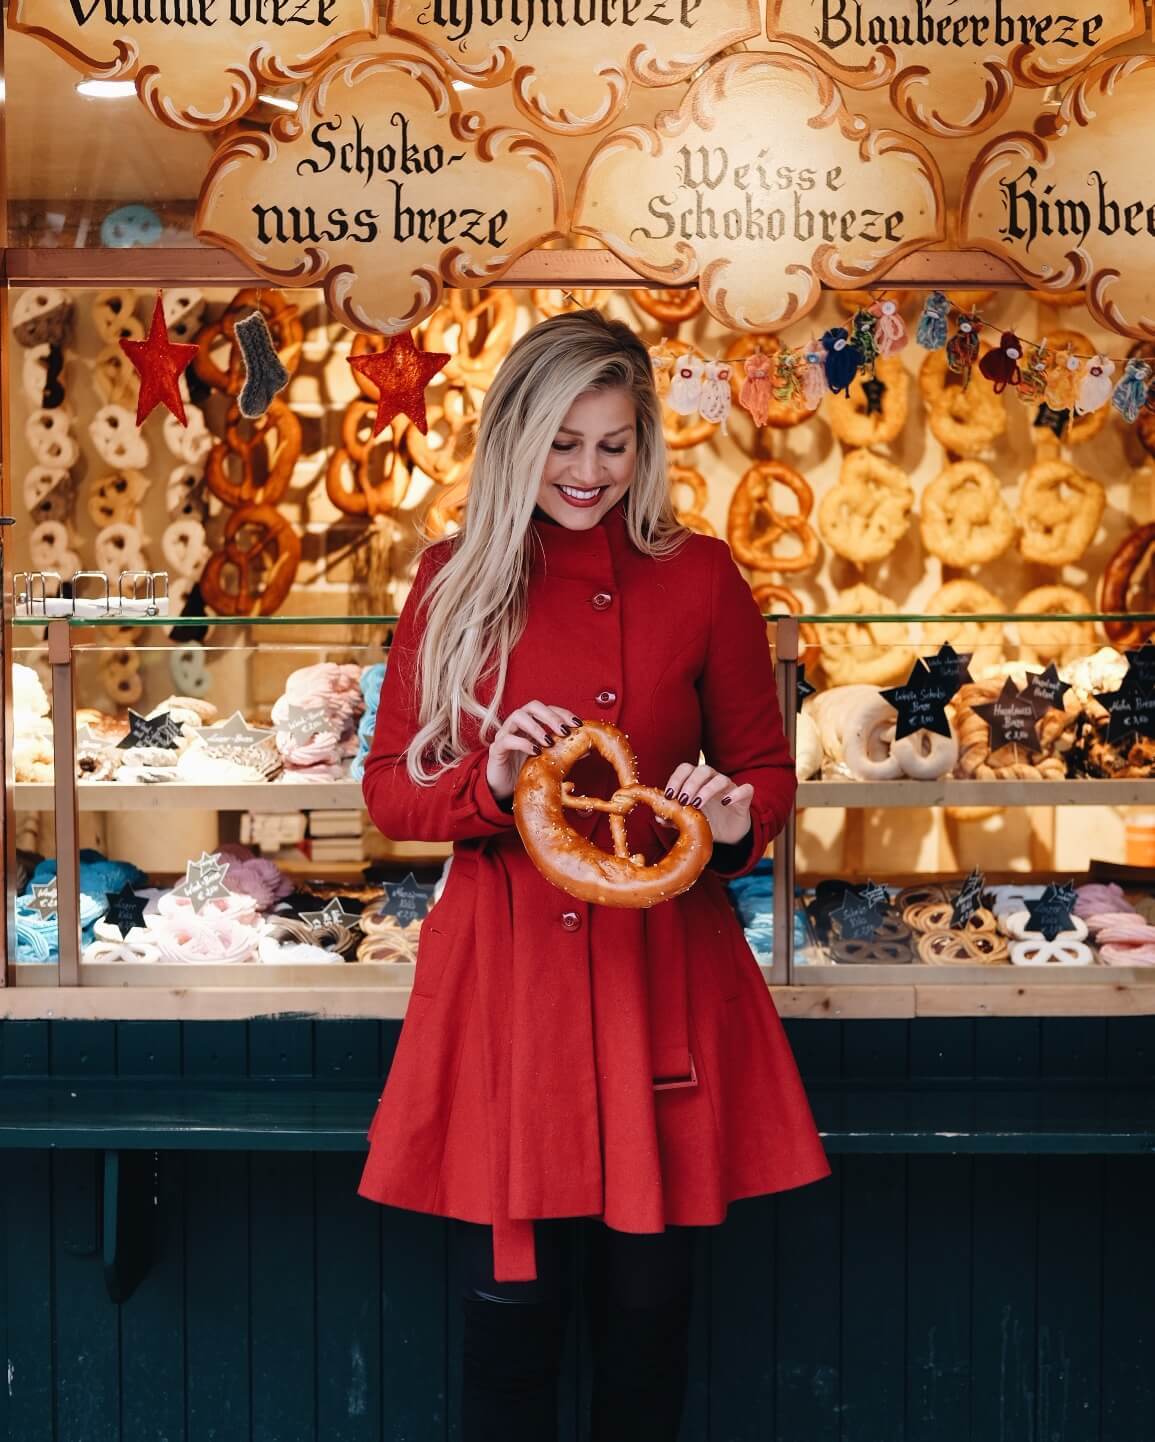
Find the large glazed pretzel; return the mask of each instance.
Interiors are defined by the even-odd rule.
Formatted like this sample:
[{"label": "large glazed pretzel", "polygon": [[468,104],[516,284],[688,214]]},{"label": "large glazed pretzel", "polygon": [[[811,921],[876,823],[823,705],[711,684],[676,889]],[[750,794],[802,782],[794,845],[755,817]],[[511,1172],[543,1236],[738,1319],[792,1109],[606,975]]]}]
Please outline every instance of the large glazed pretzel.
[{"label": "large glazed pretzel", "polygon": [[[604,906],[639,908],[652,906],[686,891],[695,882],[712,854],[713,839],[709,823],[700,811],[666,797],[662,790],[638,784],[635,756],[625,735],[615,725],[587,720],[584,724],[523,764],[514,793],[514,813],[518,831],[532,861],[548,881],[576,898]],[[625,816],[640,802],[677,828],[677,838],[667,854],[651,866],[642,855],[629,853]],[[609,799],[575,795],[567,774],[580,759],[595,750],[614,768],[620,785]],[[566,816],[567,807],[585,814],[596,811],[608,813],[615,852],[608,853],[570,828]]]}]

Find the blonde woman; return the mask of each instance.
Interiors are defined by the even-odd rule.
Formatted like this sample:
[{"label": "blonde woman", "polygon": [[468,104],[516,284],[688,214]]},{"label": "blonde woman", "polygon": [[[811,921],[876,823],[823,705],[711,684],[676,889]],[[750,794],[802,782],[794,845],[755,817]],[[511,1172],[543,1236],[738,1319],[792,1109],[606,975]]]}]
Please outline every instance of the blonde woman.
[{"label": "blonde woman", "polygon": [[[724,542],[685,531],[671,512],[660,410],[646,348],[626,326],[588,310],[545,320],[513,345],[482,407],[463,531],[425,550],[392,646],[363,793],[373,822],[390,838],[454,842],[447,885],[423,926],[411,1000],[373,1126],[359,1193],[379,1203],[452,1217],[464,1251],[464,1441],[545,1442],[556,1435],[558,1367],[568,1311],[569,1248],[589,1260],[593,1442],[675,1442],[685,1390],[693,1244],[698,1228],[721,1223],[731,1200],[805,1185],[831,1173],[788,1042],[721,880],[751,870],[787,817],[796,780],[779,717],[764,624]],[[546,881],[527,857],[514,824],[511,798],[521,764],[586,719],[611,721],[628,733],[643,777],[703,811],[715,839],[711,862],[691,891],[646,911],[578,902]],[[630,848],[655,861],[669,845],[669,832],[639,808],[629,815]],[[615,777],[594,755],[571,773],[578,793],[609,795]],[[573,824],[611,850],[607,816],[593,812]]]}]

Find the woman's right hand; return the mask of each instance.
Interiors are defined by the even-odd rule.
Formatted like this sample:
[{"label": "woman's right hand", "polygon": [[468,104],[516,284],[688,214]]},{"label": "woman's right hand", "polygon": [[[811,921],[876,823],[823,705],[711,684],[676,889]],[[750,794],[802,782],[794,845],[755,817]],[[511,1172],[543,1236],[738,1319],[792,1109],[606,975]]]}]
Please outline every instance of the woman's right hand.
[{"label": "woman's right hand", "polygon": [[502,802],[513,795],[519,773],[526,756],[540,754],[542,748],[551,745],[560,736],[566,735],[583,723],[569,710],[534,700],[515,710],[504,720],[488,749],[486,777],[494,797]]}]

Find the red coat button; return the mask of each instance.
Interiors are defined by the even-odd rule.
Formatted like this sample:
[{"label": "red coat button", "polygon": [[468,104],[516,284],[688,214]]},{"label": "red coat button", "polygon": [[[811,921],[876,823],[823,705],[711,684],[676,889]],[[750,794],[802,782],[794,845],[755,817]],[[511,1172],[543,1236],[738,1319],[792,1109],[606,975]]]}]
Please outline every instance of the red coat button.
[{"label": "red coat button", "polygon": [[581,916],[577,913],[572,911],[568,911],[561,914],[560,919],[562,927],[568,931],[574,932],[580,929],[581,925]]},{"label": "red coat button", "polygon": [[604,708],[610,708],[616,701],[617,697],[615,692],[611,690],[605,689],[598,693],[595,699],[597,704]]},{"label": "red coat button", "polygon": [[591,604],[595,610],[603,611],[609,608],[612,603],[612,597],[611,593],[605,592],[598,592],[591,599]]}]

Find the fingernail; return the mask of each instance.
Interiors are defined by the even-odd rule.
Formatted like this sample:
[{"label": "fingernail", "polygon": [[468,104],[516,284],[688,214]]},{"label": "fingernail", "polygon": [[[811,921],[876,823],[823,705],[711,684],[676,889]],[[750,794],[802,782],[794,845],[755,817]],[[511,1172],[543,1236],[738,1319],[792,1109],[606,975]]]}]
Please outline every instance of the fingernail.
[{"label": "fingernail", "polygon": [[721,805],[726,806],[731,803],[732,798],[728,797],[724,797],[721,801]]},{"label": "fingernail", "polygon": [[687,793],[683,792],[679,794],[678,799],[681,804],[687,804],[689,799]]},{"label": "fingernail", "polygon": [[573,719],[575,726],[579,727],[583,724],[580,717],[574,716]]},{"label": "fingernail", "polygon": [[535,756],[539,756],[541,753],[541,747],[534,745],[532,748],[532,752]]},{"label": "fingernail", "polygon": [[665,795],[667,799],[673,799],[674,793],[672,788],[667,788],[665,791]]},{"label": "fingernail", "polygon": [[570,726],[562,724],[560,728],[562,735],[566,736],[570,734],[572,728]]},{"label": "fingernail", "polygon": [[548,747],[553,745],[555,738],[551,733],[547,732],[544,738],[544,745]]},{"label": "fingernail", "polygon": [[691,803],[690,802],[691,806],[700,809],[701,805],[701,797],[695,797]]}]

